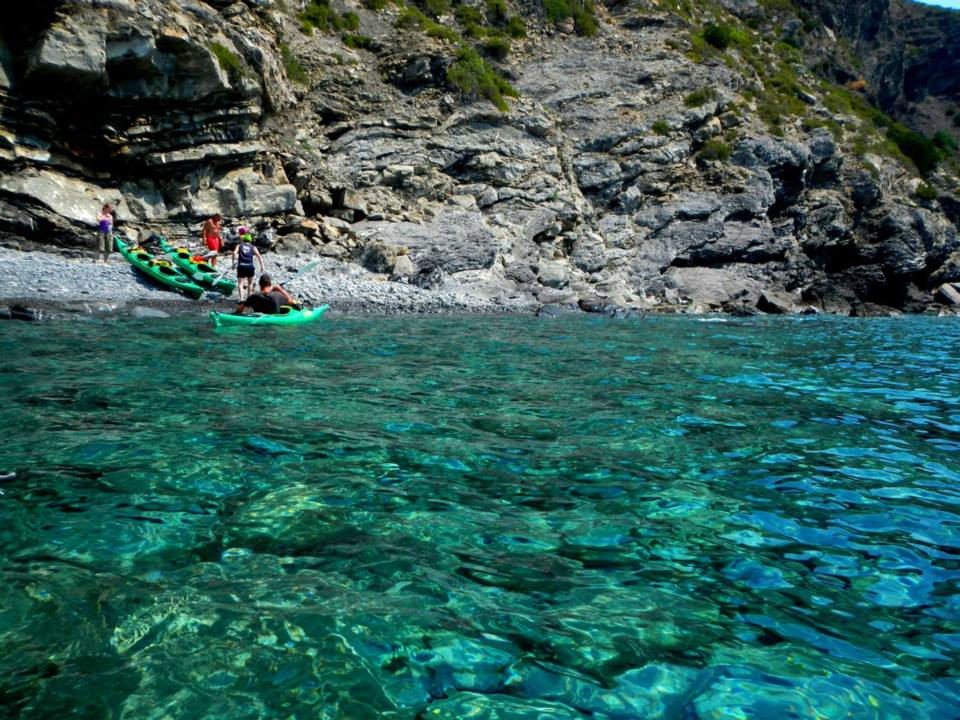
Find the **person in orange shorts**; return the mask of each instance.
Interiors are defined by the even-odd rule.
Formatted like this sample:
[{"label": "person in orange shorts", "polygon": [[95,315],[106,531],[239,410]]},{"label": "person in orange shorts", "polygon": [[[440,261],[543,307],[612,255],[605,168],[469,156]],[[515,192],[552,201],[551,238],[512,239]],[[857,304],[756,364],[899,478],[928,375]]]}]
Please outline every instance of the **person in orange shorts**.
[{"label": "person in orange shorts", "polygon": [[219,214],[215,214],[203,224],[202,235],[205,244],[211,254],[209,260],[212,266],[216,267],[216,260],[223,243],[220,235],[222,227],[222,216]]}]

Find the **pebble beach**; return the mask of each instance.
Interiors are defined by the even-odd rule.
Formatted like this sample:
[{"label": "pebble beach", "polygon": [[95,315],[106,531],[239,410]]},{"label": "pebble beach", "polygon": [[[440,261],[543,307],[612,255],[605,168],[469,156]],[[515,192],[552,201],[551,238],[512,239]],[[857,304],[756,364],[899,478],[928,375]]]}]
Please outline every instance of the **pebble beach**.
[{"label": "pebble beach", "polygon": [[[237,299],[209,291],[197,302],[159,286],[142,276],[117,253],[112,254],[107,264],[98,264],[90,257],[67,257],[56,254],[0,248],[0,263],[4,267],[0,285],[0,307],[22,306],[39,310],[46,317],[82,313],[105,314],[129,314],[139,308],[152,308],[153,314],[185,314],[233,308]],[[530,297],[504,298],[503,291],[480,275],[463,279],[447,277],[440,288],[427,290],[367,271],[357,265],[326,258],[287,256],[264,253],[265,271],[308,305],[329,304],[333,313],[367,314],[430,313],[533,313],[539,304]],[[227,258],[219,266],[226,270],[225,277],[236,278]]]}]

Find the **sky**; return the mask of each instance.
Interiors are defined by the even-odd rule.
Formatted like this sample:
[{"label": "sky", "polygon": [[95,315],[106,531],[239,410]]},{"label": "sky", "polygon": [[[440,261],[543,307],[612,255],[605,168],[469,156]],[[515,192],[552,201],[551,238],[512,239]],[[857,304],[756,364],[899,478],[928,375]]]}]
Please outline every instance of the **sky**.
[{"label": "sky", "polygon": [[921,4],[932,5],[954,9],[960,9],[960,0],[913,0],[916,2],[920,2]]}]

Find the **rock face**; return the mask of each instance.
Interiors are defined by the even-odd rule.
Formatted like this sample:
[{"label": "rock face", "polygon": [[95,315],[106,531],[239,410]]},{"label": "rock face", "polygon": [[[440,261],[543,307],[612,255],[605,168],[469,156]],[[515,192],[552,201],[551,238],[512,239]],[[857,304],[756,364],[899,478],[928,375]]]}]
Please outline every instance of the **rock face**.
[{"label": "rock face", "polygon": [[852,54],[860,63],[840,62],[839,69],[851,78],[862,76],[880,107],[910,125],[927,131],[936,129],[936,119],[960,100],[960,13],[898,0],[856,0],[840,3],[823,0],[802,0],[797,4],[807,9],[828,27],[853,43]]},{"label": "rock face", "polygon": [[[0,242],[19,247],[92,248],[94,219],[101,203],[113,202],[122,226],[187,240],[206,216],[219,212],[232,222],[276,229],[275,251],[353,260],[369,270],[420,287],[438,287],[451,278],[503,298],[525,297],[565,307],[667,307],[693,310],[854,312],[879,305],[915,311],[952,302],[949,284],[960,281],[956,201],[945,191],[920,196],[920,180],[903,159],[872,152],[882,144],[863,118],[827,105],[832,89],[821,73],[843,82],[853,72],[821,52],[831,33],[847,36],[865,57],[871,89],[881,106],[897,113],[935,98],[957,98],[957,16],[879,0],[840,4],[808,0],[772,11],[752,0],[725,0],[727,22],[759,25],[752,52],[774,65],[782,52],[764,37],[800,42],[801,15],[812,19],[806,66],[797,57],[784,69],[796,116],[770,118],[768,95],[777,80],[759,75],[735,49],[691,61],[693,26],[650,1],[601,7],[599,33],[591,39],[556,32],[528,12],[529,39],[515,41],[512,57],[496,66],[520,92],[505,114],[483,100],[458,97],[446,79],[456,48],[444,40],[395,27],[397,11],[355,8],[366,44],[351,50],[334,35],[300,33],[295,13],[305,3],[144,0],[99,0],[85,3],[52,1],[10,11],[0,32]],[[942,172],[923,181],[943,189],[956,180]],[[926,123],[947,122],[930,109]]]}]

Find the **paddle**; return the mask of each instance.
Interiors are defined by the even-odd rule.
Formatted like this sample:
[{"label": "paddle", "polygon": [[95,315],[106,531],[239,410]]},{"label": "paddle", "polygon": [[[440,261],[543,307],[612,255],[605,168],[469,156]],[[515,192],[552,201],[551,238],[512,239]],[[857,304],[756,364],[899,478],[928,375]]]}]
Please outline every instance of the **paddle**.
[{"label": "paddle", "polygon": [[298,277],[302,273],[315,267],[321,263],[320,259],[308,263],[292,273],[292,275],[286,279],[282,285],[288,284]]},{"label": "paddle", "polygon": [[[282,287],[284,287],[295,280],[303,273],[315,267],[322,262],[320,259],[308,263],[292,273],[283,283],[278,283]],[[305,306],[302,302],[298,301],[297,302],[301,307]]]}]

